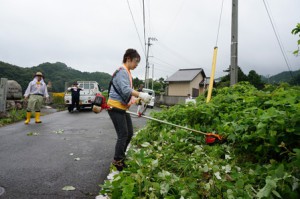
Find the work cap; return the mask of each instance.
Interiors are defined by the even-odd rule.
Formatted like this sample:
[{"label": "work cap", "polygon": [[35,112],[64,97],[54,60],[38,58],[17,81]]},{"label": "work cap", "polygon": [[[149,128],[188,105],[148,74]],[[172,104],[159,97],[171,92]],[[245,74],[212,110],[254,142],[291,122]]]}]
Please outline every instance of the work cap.
[{"label": "work cap", "polygon": [[34,75],[37,76],[42,76],[43,78],[43,74],[40,72],[38,72]]},{"label": "work cap", "polygon": [[76,82],[74,82],[73,85],[78,85],[78,83]]}]

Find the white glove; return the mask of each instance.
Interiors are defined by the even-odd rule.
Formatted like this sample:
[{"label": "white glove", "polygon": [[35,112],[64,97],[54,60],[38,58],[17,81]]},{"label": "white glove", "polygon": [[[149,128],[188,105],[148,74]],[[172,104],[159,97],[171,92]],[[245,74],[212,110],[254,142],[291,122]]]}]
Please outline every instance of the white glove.
[{"label": "white glove", "polygon": [[151,96],[147,93],[140,92],[139,94],[139,98],[141,98],[145,103],[149,103],[152,97],[153,96]]}]

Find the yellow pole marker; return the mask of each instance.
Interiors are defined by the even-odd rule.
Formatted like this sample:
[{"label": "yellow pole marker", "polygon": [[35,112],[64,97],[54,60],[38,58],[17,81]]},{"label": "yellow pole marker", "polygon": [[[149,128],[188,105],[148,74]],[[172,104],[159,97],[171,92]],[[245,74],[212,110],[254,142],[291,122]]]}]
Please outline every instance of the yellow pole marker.
[{"label": "yellow pole marker", "polygon": [[212,69],[211,73],[209,86],[207,98],[206,102],[208,103],[211,99],[212,92],[214,79],[216,65],[216,61],[217,55],[218,47],[214,47],[214,52],[213,56]]}]

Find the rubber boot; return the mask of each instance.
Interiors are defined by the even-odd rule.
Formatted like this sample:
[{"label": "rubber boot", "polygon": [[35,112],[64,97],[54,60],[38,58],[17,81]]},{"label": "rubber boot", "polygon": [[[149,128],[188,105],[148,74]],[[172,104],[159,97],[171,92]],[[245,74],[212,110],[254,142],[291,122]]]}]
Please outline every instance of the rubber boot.
[{"label": "rubber boot", "polygon": [[35,123],[42,123],[42,121],[40,121],[40,112],[35,112]]},{"label": "rubber boot", "polygon": [[24,123],[27,125],[28,124],[29,124],[31,116],[31,112],[26,112],[26,119]]},{"label": "rubber boot", "polygon": [[113,160],[112,164],[116,167],[118,171],[122,171],[124,167],[124,165],[122,161],[124,160]]}]

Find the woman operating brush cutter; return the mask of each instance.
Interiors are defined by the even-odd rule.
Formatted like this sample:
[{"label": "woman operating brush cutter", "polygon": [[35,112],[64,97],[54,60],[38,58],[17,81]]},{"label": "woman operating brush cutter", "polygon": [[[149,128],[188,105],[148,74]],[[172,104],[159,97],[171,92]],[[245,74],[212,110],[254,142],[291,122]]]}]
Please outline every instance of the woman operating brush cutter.
[{"label": "woman operating brush cutter", "polygon": [[126,113],[130,106],[135,103],[136,96],[140,98],[147,103],[151,100],[151,96],[146,93],[140,92],[133,89],[133,85],[132,81],[131,70],[134,70],[138,65],[140,61],[140,55],[136,50],[132,49],[127,49],[123,57],[123,65],[113,74],[112,79],[110,83],[109,90],[109,98],[107,104],[110,108],[108,108],[108,112],[111,119],[115,128],[117,135],[117,142],[115,148],[114,160],[113,160],[112,164],[116,167],[118,171],[122,171],[125,166],[126,168],[125,159],[125,153],[133,135],[133,127],[131,118],[129,113]]}]

